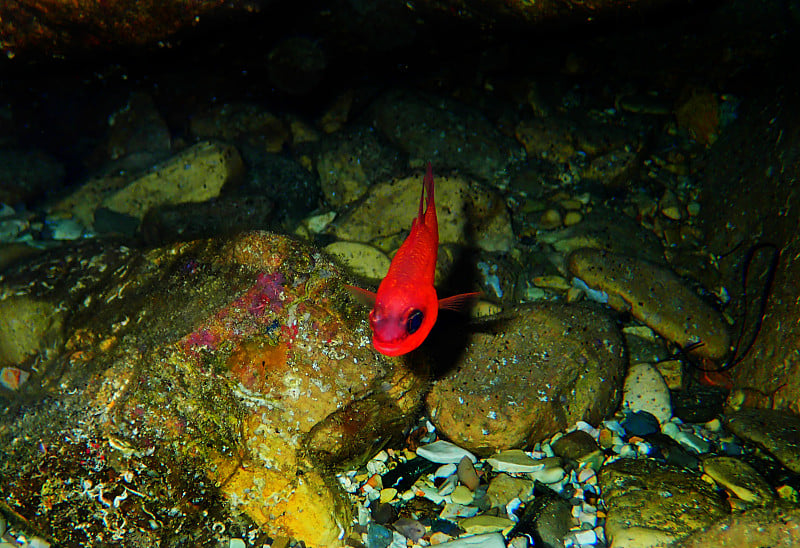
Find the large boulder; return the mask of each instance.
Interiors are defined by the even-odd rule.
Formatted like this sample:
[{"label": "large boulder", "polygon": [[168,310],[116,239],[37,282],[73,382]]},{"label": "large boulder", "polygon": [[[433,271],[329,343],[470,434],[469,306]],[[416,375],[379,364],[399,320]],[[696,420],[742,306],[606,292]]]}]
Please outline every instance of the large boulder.
[{"label": "large boulder", "polygon": [[452,369],[435,382],[426,400],[431,418],[441,433],[458,445],[483,455],[506,449],[528,447],[581,420],[596,424],[615,411],[619,404],[626,361],[621,336],[613,321],[600,310],[591,307],[539,304],[520,307],[478,329],[471,337],[462,354],[456,356]]},{"label": "large boulder", "polygon": [[[766,396],[771,407],[789,409],[800,414],[800,361],[796,359],[800,344],[800,295],[796,281],[800,276],[800,241],[797,237],[798,217],[797,204],[800,199],[800,187],[795,183],[800,177],[800,94],[794,86],[770,86],[777,94],[754,99],[742,107],[739,119],[721,136],[704,159],[705,165],[700,218],[706,237],[708,251],[717,258],[726,288],[733,298],[728,312],[738,320],[737,330],[745,323],[740,351],[744,351],[756,328],[762,298],[766,294],[769,299],[763,324],[750,351],[731,371],[735,387],[759,392]],[[771,288],[766,287],[772,252],[780,249],[780,260],[774,273],[774,283]],[[760,248],[749,263],[745,259],[756,244],[773,244],[775,248]],[[742,276],[747,276],[747,294],[742,287]],[[746,305],[748,313],[746,320],[740,317]]]},{"label": "large boulder", "polygon": [[[217,518],[230,527],[240,512],[271,536],[292,536],[315,546],[334,546],[350,524],[349,507],[332,471],[357,465],[402,433],[419,407],[425,382],[397,359],[387,359],[373,351],[363,311],[356,308],[342,288],[340,271],[323,254],[287,237],[253,231],[231,238],[193,241],[141,252],[125,248],[87,243],[37,258],[6,273],[1,290],[4,315],[0,336],[4,348],[13,346],[15,363],[5,361],[2,403],[19,412],[4,415],[0,434],[10,458],[2,459],[1,491],[16,493],[13,508],[37,530],[60,544],[80,540],[75,529],[63,526],[74,511],[88,516],[87,539],[124,512],[129,524],[143,523],[143,527],[119,528],[117,542],[124,545],[146,529],[147,546],[167,540],[167,527],[147,527],[148,518],[168,524],[191,511],[179,502],[188,482],[205,486],[192,494],[192,504],[207,509],[208,519],[200,519],[193,542],[201,543]],[[52,500],[71,500],[70,505],[52,505],[42,514],[29,502],[43,495],[44,484]],[[103,502],[124,494],[133,500],[108,507]],[[48,463],[53,453],[62,459],[57,467]],[[153,460],[165,463],[166,471],[154,469]],[[80,494],[99,487],[99,497]],[[31,326],[24,338],[19,331]]]}]

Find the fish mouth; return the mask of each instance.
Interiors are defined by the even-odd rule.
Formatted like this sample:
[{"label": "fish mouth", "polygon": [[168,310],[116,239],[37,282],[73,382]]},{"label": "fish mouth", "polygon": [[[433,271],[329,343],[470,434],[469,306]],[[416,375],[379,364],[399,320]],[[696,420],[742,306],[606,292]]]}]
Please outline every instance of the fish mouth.
[{"label": "fish mouth", "polygon": [[409,352],[413,349],[403,348],[402,341],[382,341],[373,336],[373,346],[382,354],[392,357],[405,354]]}]

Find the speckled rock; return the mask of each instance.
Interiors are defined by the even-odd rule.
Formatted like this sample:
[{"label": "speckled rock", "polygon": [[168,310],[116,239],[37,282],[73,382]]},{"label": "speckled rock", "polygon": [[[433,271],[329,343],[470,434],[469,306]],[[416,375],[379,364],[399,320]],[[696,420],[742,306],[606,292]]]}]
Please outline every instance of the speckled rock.
[{"label": "speckled rock", "polygon": [[524,502],[530,501],[534,496],[534,481],[529,479],[509,476],[508,474],[499,474],[490,481],[486,494],[487,500],[491,507],[505,507],[512,499],[517,498]]},{"label": "speckled rock", "polygon": [[[297,537],[314,546],[338,546],[338,535],[350,525],[349,506],[329,470],[359,464],[404,430],[420,404],[425,382],[394,360],[377,355],[369,343],[369,330],[363,315],[342,288],[339,269],[321,253],[286,237],[255,231],[230,238],[182,243],[141,253],[122,247],[101,248],[100,242],[85,242],[12,268],[1,282],[5,299],[19,292],[31,299],[62,306],[64,343],[29,357],[20,366],[32,375],[18,390],[19,400],[0,392],[3,406],[41,400],[37,407],[3,417],[0,442],[14,454],[0,464],[0,488],[5,492],[27,473],[21,463],[44,463],[55,452],[60,464],[47,470],[51,493],[78,501],[41,514],[23,504],[13,509],[65,545],[104,531],[104,504],[96,496],[78,497],[82,484],[86,490],[98,486],[111,498],[126,492],[122,484],[148,492],[147,517],[140,503],[125,507],[127,520],[161,519],[168,527],[148,531],[147,545],[157,545],[178,517],[189,511],[176,497],[190,496],[192,512],[202,507],[208,517],[197,516],[196,540],[211,532],[215,518],[231,525],[225,507],[247,516],[251,527],[262,526],[268,535]],[[64,524],[80,511],[89,525],[79,531]],[[22,502],[36,495],[15,484],[14,491]],[[131,528],[114,542],[125,545],[138,528]],[[200,487],[190,492],[181,482],[185,475]],[[154,460],[173,472],[158,473]],[[22,483],[38,490],[41,483]]]},{"label": "speckled rock", "polygon": [[602,205],[596,205],[579,224],[557,230],[544,231],[537,234],[537,240],[552,245],[555,250],[565,254],[586,247],[606,250],[612,252],[632,256],[651,261],[657,264],[663,260],[663,245],[655,235],[633,219],[618,210]]},{"label": "speckled rock", "polygon": [[112,211],[141,219],[150,208],[158,205],[191,202],[201,202],[217,196],[224,185],[235,180],[243,174],[243,164],[235,147],[208,142],[201,142],[172,157],[156,167],[151,171],[130,182],[124,187],[103,200],[102,206]]},{"label": "speckled rock", "polygon": [[387,145],[385,140],[381,140],[373,127],[356,126],[336,133],[322,141],[320,152],[316,155],[316,169],[319,175],[322,191],[327,202],[336,208],[352,202],[366,194],[372,182],[384,180],[401,167],[399,154]]},{"label": "speckled rock", "polygon": [[[488,251],[508,251],[513,244],[514,237],[509,216],[504,203],[500,196],[462,178],[435,174],[435,190],[440,244],[457,243],[477,246]],[[422,175],[418,174],[407,178],[379,183],[371,187],[364,201],[334,224],[332,231],[339,239],[369,243],[387,252],[398,248],[410,229],[412,220],[417,216],[422,180]],[[467,229],[474,241],[468,241]]]},{"label": "speckled rock", "polygon": [[590,288],[600,290],[608,294],[608,304],[617,310],[628,312],[667,339],[685,347],[694,342],[701,340],[704,344],[692,351],[698,356],[716,359],[724,357],[729,350],[730,338],[726,325],[720,314],[703,301],[672,272],[649,262],[599,250],[586,248],[573,251],[568,258],[568,267],[571,274],[585,282]]},{"label": "speckled rock", "polygon": [[390,91],[376,100],[372,109],[376,127],[392,142],[410,155],[412,163],[419,165],[430,160],[440,171],[447,168],[456,168],[482,180],[493,182],[507,176],[507,167],[513,162],[525,159],[525,152],[515,141],[502,134],[479,112],[457,101],[444,97],[406,90]]},{"label": "speckled rock", "polygon": [[659,371],[649,363],[638,363],[630,366],[624,383],[623,404],[634,412],[645,411],[653,415],[663,424],[669,421],[672,416],[671,398],[669,389]]},{"label": "speckled rock", "polygon": [[241,140],[257,147],[262,151],[273,153],[280,152],[289,139],[289,132],[285,123],[277,116],[268,110],[262,105],[255,103],[234,102],[216,105],[205,112],[198,113],[191,118],[191,132],[198,138],[204,140],[217,139],[228,141]]},{"label": "speckled rock", "polygon": [[368,278],[380,280],[386,276],[391,262],[389,258],[381,251],[369,245],[356,242],[339,241],[331,244],[325,247],[325,251],[338,258],[351,269],[354,274]]},{"label": "speckled rock", "polygon": [[499,450],[523,446],[543,439],[581,420],[596,423],[617,407],[621,393],[621,379],[625,364],[620,335],[612,321],[600,311],[589,307],[543,304],[520,307],[505,316],[496,319],[471,335],[466,347],[450,372],[436,382],[426,398],[431,418],[439,430],[456,444],[485,455]]},{"label": "speckled rock", "polygon": [[624,458],[602,467],[598,477],[608,512],[605,529],[606,535],[612,546],[638,547],[666,545],[712,523],[726,514],[725,505],[713,486],[705,482],[696,473],[647,459],[630,459]]},{"label": "speckled rock", "polygon": [[702,459],[702,470],[722,486],[744,502],[759,506],[765,506],[775,502],[775,494],[773,489],[766,481],[753,467],[734,457],[713,455]]},{"label": "speckled rock", "polygon": [[742,513],[736,513],[721,519],[710,526],[681,539],[679,546],[685,548],[730,547],[730,548],[747,547],[795,548],[800,545],[800,508],[792,506],[781,506],[777,507],[752,509]]},{"label": "speckled rock", "polygon": [[800,473],[800,417],[788,412],[763,409],[745,409],[723,417],[725,426],[734,434],[744,439],[754,442],[776,457],[785,467],[796,473]]}]

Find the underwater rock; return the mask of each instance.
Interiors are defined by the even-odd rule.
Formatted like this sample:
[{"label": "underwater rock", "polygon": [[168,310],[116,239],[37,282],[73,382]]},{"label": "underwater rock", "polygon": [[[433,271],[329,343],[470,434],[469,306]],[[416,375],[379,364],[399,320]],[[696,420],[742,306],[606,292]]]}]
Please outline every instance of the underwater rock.
[{"label": "underwater rock", "polygon": [[[420,404],[425,382],[397,359],[388,359],[373,351],[365,318],[343,289],[338,268],[320,252],[284,236],[252,231],[235,237],[180,243],[144,252],[89,241],[37,257],[6,272],[1,288],[4,299],[24,297],[63,308],[60,333],[63,343],[17,364],[31,375],[14,396],[0,390],[3,405],[14,405],[18,413],[3,416],[0,441],[13,457],[4,461],[0,489],[7,493],[9,477],[17,481],[48,457],[40,447],[54,447],[64,464],[50,469],[49,479],[68,490],[130,471],[130,486],[149,484],[150,454],[169,464],[176,481],[191,468],[207,486],[191,503],[208,511],[209,526],[224,509],[222,498],[271,536],[292,536],[315,546],[337,546],[339,534],[350,526],[349,507],[330,470],[357,465],[404,431]],[[98,498],[77,497],[74,504],[56,506],[44,517],[23,501],[13,509],[58,541],[73,533],[48,528],[76,511],[85,512],[92,524],[82,535],[104,527]],[[175,487],[153,493],[148,508],[175,508],[184,489]],[[106,455],[86,468],[85,439],[93,440],[92,453]],[[105,479],[105,492],[119,495],[126,491]],[[134,527],[117,540],[122,544],[136,531]],[[82,448],[76,452],[70,448],[73,442]]]},{"label": "underwater rock", "polygon": [[774,507],[752,509],[745,512],[735,513],[719,520],[709,527],[695,532],[681,540],[681,548],[704,548],[712,546],[768,546],[774,548],[793,548],[800,545],[800,509],[795,506],[772,506]]},{"label": "underwater rock", "polygon": [[135,179],[103,201],[102,206],[116,212],[141,219],[150,208],[159,205],[193,202],[202,202],[217,196],[224,185],[240,177],[243,172],[243,163],[235,147],[208,142],[201,142],[187,149],[158,165],[152,170]]},{"label": "underwater rock", "polygon": [[[504,202],[500,196],[460,177],[441,176],[434,173],[437,211],[440,244],[454,243],[475,246],[488,251],[508,251],[515,242],[509,215]],[[422,175],[415,175],[404,179],[382,182],[371,187],[365,199],[333,225],[332,232],[339,239],[369,243],[387,252],[393,251],[401,244],[418,212]]]},{"label": "underwater rock", "polygon": [[107,144],[107,152],[110,159],[116,161],[115,166],[116,170],[140,171],[167,157],[171,149],[171,135],[166,122],[159,112],[152,97],[145,92],[132,92],[127,102],[115,112],[108,117],[109,132]]},{"label": "underwater rock", "polygon": [[536,240],[552,245],[556,251],[566,254],[581,248],[594,248],[636,257],[656,263],[663,262],[663,246],[653,232],[642,227],[641,224],[622,212],[603,205],[595,205],[579,224],[552,231],[543,231],[536,235]]},{"label": "underwater rock", "polygon": [[800,417],[789,412],[765,409],[745,409],[723,417],[726,428],[739,437],[753,442],[774,456],[787,468],[800,475]]},{"label": "underwater rock", "polygon": [[519,307],[506,315],[488,319],[471,337],[446,374],[435,382],[426,400],[432,421],[443,435],[460,446],[482,455],[505,449],[526,446],[541,440],[581,420],[596,424],[616,408],[619,402],[625,362],[621,337],[613,322],[600,311],[589,307],[543,304]]},{"label": "underwater rock", "polygon": [[703,481],[697,473],[651,460],[622,458],[601,468],[598,478],[608,512],[605,528],[606,535],[612,546],[651,546],[668,544],[712,523],[726,515],[725,505],[713,486]]},{"label": "underwater rock", "polygon": [[766,481],[754,468],[742,461],[733,457],[713,455],[702,459],[702,465],[703,471],[719,484],[723,486],[741,500],[752,505],[765,506],[772,504],[776,497],[773,489]]},{"label": "underwater rock", "polygon": [[354,274],[376,280],[382,280],[387,274],[390,264],[390,260],[384,253],[372,246],[365,244],[354,242],[339,241],[331,244],[325,247],[325,251],[338,258],[353,271]]},{"label": "underwater rock", "polygon": [[630,365],[624,384],[623,404],[633,412],[644,411],[650,413],[662,424],[667,423],[672,416],[672,409],[669,389],[659,371],[651,364],[643,362]]},{"label": "underwater rock", "polygon": [[480,112],[460,102],[444,97],[405,90],[389,92],[378,98],[372,106],[372,114],[377,128],[394,144],[410,155],[412,165],[419,165],[430,160],[437,171],[454,168],[479,179],[491,183],[507,178],[507,168],[516,161],[525,160],[525,150],[513,140],[499,132]]},{"label": "underwater rock", "polygon": [[219,139],[225,141],[235,141],[239,139],[252,145],[258,146],[260,152],[279,153],[289,139],[289,131],[284,122],[277,116],[259,104],[243,102],[234,102],[214,106],[206,111],[192,116],[190,128],[192,134],[202,140]]},{"label": "underwater rock", "polygon": [[721,315],[683,284],[679,278],[669,270],[646,261],[595,249],[584,248],[572,252],[568,258],[568,267],[571,274],[586,283],[590,288],[605,292],[608,296],[608,304],[616,310],[630,313],[665,338],[683,347],[699,341],[704,343],[690,352],[701,357],[716,359],[723,358],[729,350],[730,336]]},{"label": "underwater rock", "polygon": [[[797,236],[798,218],[798,187],[795,183],[800,177],[800,134],[795,130],[800,124],[800,90],[794,85],[775,91],[762,90],[752,99],[763,106],[757,109],[742,108],[736,121],[725,128],[721,138],[710,148],[704,162],[699,213],[696,218],[705,236],[705,249],[717,259],[723,285],[733,298],[726,312],[746,324],[747,329],[754,328],[762,298],[769,298],[762,327],[751,349],[730,372],[735,388],[759,392],[767,396],[761,404],[776,409],[788,409],[800,415],[800,360],[796,359],[800,338],[800,287],[796,282],[800,277],[800,240]],[[774,285],[766,288],[772,253],[781,250],[774,273]],[[749,266],[745,260],[756,244],[773,244],[756,251]],[[743,305],[748,307],[749,319],[740,320]],[[747,295],[743,295],[742,276],[748,277]]]},{"label": "underwater rock", "polygon": [[321,187],[326,201],[334,207],[339,207],[357,200],[367,192],[371,182],[385,180],[402,168],[400,154],[385,142],[372,127],[354,126],[337,132],[322,139],[320,150],[316,156],[316,169],[319,175]]}]

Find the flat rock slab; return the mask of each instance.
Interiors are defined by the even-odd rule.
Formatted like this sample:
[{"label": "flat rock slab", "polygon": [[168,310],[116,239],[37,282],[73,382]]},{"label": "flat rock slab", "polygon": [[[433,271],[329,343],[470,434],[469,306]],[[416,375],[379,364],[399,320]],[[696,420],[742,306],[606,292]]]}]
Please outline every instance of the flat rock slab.
[{"label": "flat rock slab", "polygon": [[522,447],[543,439],[581,420],[595,424],[618,406],[621,394],[621,381],[625,365],[621,336],[613,321],[600,310],[593,307],[539,304],[515,308],[510,314],[485,325],[485,329],[472,334],[461,358],[444,377],[436,381],[426,400],[432,419],[442,433],[458,445],[484,455],[511,448]]},{"label": "flat rock slab", "polygon": [[683,284],[679,277],[669,270],[646,261],[595,249],[585,248],[574,251],[568,258],[568,268],[571,274],[586,283],[590,288],[604,292],[608,295],[608,304],[616,310],[628,312],[665,338],[683,347],[699,341],[704,343],[691,352],[698,356],[713,359],[721,359],[727,354],[730,344],[730,336],[722,316],[690,289]]},{"label": "flat rock slab", "polygon": [[725,426],[733,433],[741,438],[748,440],[760,446],[773,455],[787,468],[796,473],[800,473],[800,417],[789,412],[763,409],[746,409],[724,417]]},{"label": "flat rock slab", "polygon": [[645,459],[620,459],[602,468],[598,477],[608,512],[605,531],[613,546],[660,546],[681,538],[696,530],[709,525],[726,514],[726,508],[715,487],[702,480],[698,474],[688,470]]}]

